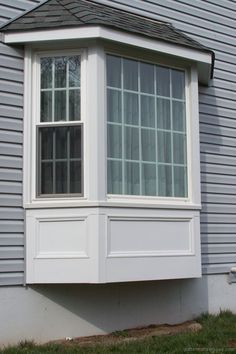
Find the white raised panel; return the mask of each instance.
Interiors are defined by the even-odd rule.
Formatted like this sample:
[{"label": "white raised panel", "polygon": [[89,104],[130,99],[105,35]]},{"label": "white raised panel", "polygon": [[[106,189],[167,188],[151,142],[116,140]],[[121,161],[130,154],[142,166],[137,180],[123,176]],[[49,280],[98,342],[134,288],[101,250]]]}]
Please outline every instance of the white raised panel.
[{"label": "white raised panel", "polygon": [[37,221],[36,245],[36,258],[81,258],[88,257],[87,236],[87,218],[47,218],[49,219],[41,218],[43,219],[38,218]]},{"label": "white raised panel", "polygon": [[197,277],[201,276],[199,211],[175,211],[154,209],[149,210],[137,208],[62,208],[60,209],[32,209],[26,211],[26,282],[30,284],[45,283],[101,283],[185,278]]},{"label": "white raised panel", "polygon": [[193,255],[194,252],[192,218],[180,218],[176,219],[166,218],[118,218],[110,217],[112,218],[108,218],[107,247],[107,253],[108,257],[135,257],[168,256],[180,256]]}]

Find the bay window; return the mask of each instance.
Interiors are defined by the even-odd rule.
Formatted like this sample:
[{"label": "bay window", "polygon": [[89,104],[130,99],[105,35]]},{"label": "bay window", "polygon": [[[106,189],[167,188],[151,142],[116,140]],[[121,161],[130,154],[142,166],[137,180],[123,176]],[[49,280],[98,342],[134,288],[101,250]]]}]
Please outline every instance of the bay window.
[{"label": "bay window", "polygon": [[25,132],[25,193],[27,252],[27,283],[95,283],[163,279],[197,277],[201,276],[199,219],[200,197],[198,102],[198,75],[195,63],[179,60],[169,60],[157,54],[151,56],[141,51],[136,55],[129,50],[123,51],[109,45],[92,44],[85,49],[57,49],[43,52],[29,47],[25,62],[26,78],[30,88],[25,96],[26,107]]}]

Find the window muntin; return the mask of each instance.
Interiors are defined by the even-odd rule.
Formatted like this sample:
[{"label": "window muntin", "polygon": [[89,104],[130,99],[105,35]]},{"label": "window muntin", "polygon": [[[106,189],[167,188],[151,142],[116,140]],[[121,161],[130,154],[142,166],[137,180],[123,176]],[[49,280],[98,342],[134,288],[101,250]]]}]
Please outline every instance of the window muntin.
[{"label": "window muntin", "polygon": [[107,160],[108,194],[123,195],[135,195],[184,198],[188,197],[187,186],[187,146],[186,123],[185,73],[186,71],[142,62],[111,55],[107,55]]},{"label": "window muntin", "polygon": [[80,78],[81,74],[80,65],[80,56],[76,55],[72,56],[56,56],[40,57],[40,122],[37,126],[38,154],[38,195],[43,196],[78,194],[82,195],[82,142],[83,132],[81,119],[80,98]]}]

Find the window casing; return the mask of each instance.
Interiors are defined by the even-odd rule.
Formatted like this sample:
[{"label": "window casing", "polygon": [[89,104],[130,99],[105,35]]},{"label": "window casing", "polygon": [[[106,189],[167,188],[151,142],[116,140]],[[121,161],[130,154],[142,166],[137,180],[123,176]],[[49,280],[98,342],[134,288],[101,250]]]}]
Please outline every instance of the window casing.
[{"label": "window casing", "polygon": [[115,195],[157,196],[161,197],[184,198],[188,197],[187,139],[186,118],[186,70],[168,67],[112,55],[107,55],[107,155],[108,193]]},{"label": "window casing", "polygon": [[[112,203],[121,204],[137,203],[141,206],[156,205],[168,205],[174,208],[183,205],[199,204],[200,199],[199,188],[192,188],[193,182],[196,187],[195,176],[198,180],[199,168],[193,157],[199,143],[199,138],[192,132],[198,130],[198,116],[195,112],[195,97],[197,93],[197,70],[194,64],[178,61],[172,59],[166,60],[158,56],[150,56],[138,51],[131,54],[127,51],[120,51],[109,46],[90,46],[86,48],[60,50],[60,49],[40,51],[35,51],[29,48],[30,62],[32,66],[31,86],[27,86],[32,93],[32,104],[27,114],[32,117],[31,123],[26,125],[28,129],[32,129],[31,135],[26,134],[29,139],[27,145],[31,144],[32,152],[27,155],[25,172],[26,176],[25,199],[26,205],[34,205],[63,206],[65,202],[69,205],[84,205],[84,203],[104,202],[108,205]],[[121,139],[124,158],[109,157],[109,136],[108,127],[119,126],[119,123],[123,132],[127,126],[129,133],[135,128],[139,131],[139,140],[144,139],[146,135],[157,135],[155,142],[157,145],[158,139],[158,134],[165,133],[173,138],[174,134],[183,136],[185,140],[184,149],[184,163],[180,163],[181,170],[185,169],[183,194],[174,195],[173,189],[167,187],[164,180],[160,188],[161,180],[154,177],[158,176],[158,167],[164,165],[166,170],[174,170],[178,163],[161,162],[157,160],[159,152],[151,148],[146,145],[141,152],[138,160],[127,159],[129,165],[139,164],[139,182],[133,188],[131,183],[125,185],[125,170],[122,166],[123,181],[118,185],[122,192],[113,191],[109,177],[110,160],[120,162],[125,166],[126,160],[123,148],[125,133]],[[40,129],[50,127],[61,127],[80,126],[81,134],[81,192],[71,192],[67,184],[62,192],[42,194],[40,188],[40,163],[52,162],[54,166],[58,162],[70,164],[70,157],[57,157],[52,161],[40,161]],[[41,58],[72,57],[77,55],[80,59],[80,115],[79,120],[41,121],[41,83],[40,62]],[[131,63],[137,62],[138,68],[142,66],[147,70],[154,67],[154,71],[160,69],[182,73],[185,81],[183,98],[173,98],[165,96],[157,95],[157,89],[154,85],[154,93],[140,90],[137,92],[129,88],[118,88],[109,84],[107,60],[108,57],[114,58]],[[151,101],[180,102],[185,108],[185,118],[183,115],[183,131],[178,130],[158,129],[156,115],[158,108],[155,104],[154,124],[151,117],[146,125],[141,120],[141,100]],[[122,98],[126,92],[132,96],[138,95],[139,126],[114,121],[109,116],[109,106],[108,101],[109,91],[118,92]],[[150,151],[155,151],[156,161],[143,160],[143,154]],[[142,182],[144,172],[151,181],[151,184]],[[141,78],[139,73],[138,82],[141,89]],[[78,88],[71,87],[67,91]],[[161,187],[164,192],[159,194]],[[65,88],[55,88],[59,91]],[[124,106],[121,110],[124,116]],[[155,172],[154,176],[148,171]],[[68,107],[65,112],[69,112]],[[156,126],[147,126],[152,124]]]}]

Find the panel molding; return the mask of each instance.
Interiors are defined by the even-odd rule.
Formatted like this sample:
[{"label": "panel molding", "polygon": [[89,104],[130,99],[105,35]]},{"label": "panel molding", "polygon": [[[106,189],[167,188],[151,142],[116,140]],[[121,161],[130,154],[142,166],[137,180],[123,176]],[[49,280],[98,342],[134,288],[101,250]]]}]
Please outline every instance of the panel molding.
[{"label": "panel molding", "polygon": [[[78,217],[47,217],[49,218],[42,217],[38,217],[35,219],[36,225],[35,224],[36,229],[36,233],[35,238],[36,236],[35,249],[35,255],[34,259],[60,259],[89,258],[88,243],[88,235],[87,216],[83,216]],[[85,249],[82,251],[71,251],[55,252],[57,251],[49,252],[44,252],[40,250],[40,234],[41,230],[40,229],[42,224],[45,223],[52,223],[55,222],[61,223],[78,222],[84,222],[85,224]],[[68,224],[68,233],[70,232],[69,228],[70,226]]]},{"label": "panel molding", "polygon": [[[194,232],[193,217],[177,217],[179,218],[171,217],[139,217],[130,215],[126,217],[122,216],[107,216],[106,239],[106,254],[107,258],[125,258],[148,257],[165,257],[188,256],[195,256],[194,237]],[[112,221],[127,221],[127,222],[131,221],[139,223],[142,222],[154,222],[177,223],[184,222],[188,223],[188,243],[189,247],[185,251],[184,249],[174,250],[167,249],[163,251],[154,250],[138,251],[132,250],[134,251],[124,251],[120,252],[111,250],[111,225]]]}]

